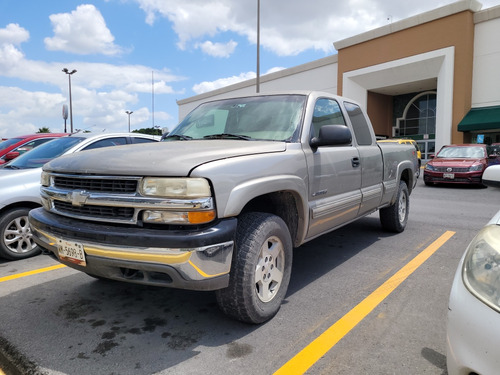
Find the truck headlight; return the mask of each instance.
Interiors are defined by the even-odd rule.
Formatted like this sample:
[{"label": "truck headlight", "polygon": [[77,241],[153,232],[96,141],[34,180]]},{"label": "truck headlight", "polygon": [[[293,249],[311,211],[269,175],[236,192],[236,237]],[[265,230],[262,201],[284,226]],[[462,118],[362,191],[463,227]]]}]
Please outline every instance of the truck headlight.
[{"label": "truck headlight", "polygon": [[153,196],[177,199],[202,198],[211,196],[211,191],[210,186],[207,180],[202,178],[165,178],[149,177],[142,180],[141,193],[146,196]]},{"label": "truck headlight", "polygon": [[468,247],[464,261],[463,274],[463,279],[466,286],[470,292],[484,303],[500,313],[500,226],[496,225],[488,225],[479,232]]}]

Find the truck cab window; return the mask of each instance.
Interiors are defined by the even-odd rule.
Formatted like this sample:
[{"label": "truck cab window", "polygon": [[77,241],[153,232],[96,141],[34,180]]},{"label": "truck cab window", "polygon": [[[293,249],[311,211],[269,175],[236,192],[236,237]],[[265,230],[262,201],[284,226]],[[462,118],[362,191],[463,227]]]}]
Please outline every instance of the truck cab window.
[{"label": "truck cab window", "polygon": [[350,118],[357,141],[358,145],[372,145],[373,141],[372,133],[371,135],[370,131],[370,127],[367,122],[365,117],[361,109],[358,105],[352,103],[346,102],[344,104]]},{"label": "truck cab window", "polygon": [[320,128],[325,125],[345,125],[345,121],[343,116],[339,105],[337,101],[330,99],[322,98],[317,100],[314,108],[312,124],[312,137],[318,137]]}]

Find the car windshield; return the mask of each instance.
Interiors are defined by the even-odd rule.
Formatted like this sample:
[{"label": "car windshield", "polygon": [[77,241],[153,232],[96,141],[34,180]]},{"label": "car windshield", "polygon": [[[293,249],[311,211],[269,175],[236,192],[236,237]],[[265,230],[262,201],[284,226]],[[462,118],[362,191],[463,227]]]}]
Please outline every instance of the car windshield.
[{"label": "car windshield", "polygon": [[464,146],[462,147],[446,147],[440,150],[437,156],[439,158],[482,158],[486,157],[484,147],[468,146]]},{"label": "car windshield", "polygon": [[55,139],[45,143],[23,154],[4,165],[2,167],[6,169],[24,169],[41,167],[49,161],[61,155],[75,145],[87,139],[83,137],[76,137],[73,136],[69,137],[64,137]]},{"label": "car windshield", "polygon": [[6,149],[11,146],[23,140],[21,139],[23,138],[10,138],[12,139],[8,139],[2,142],[0,142],[0,150],[2,150]]},{"label": "car windshield", "polygon": [[201,139],[225,139],[262,140],[296,142],[299,135],[299,127],[306,99],[304,95],[275,95],[221,100],[203,104],[195,109],[170,133],[162,140],[167,141]]}]

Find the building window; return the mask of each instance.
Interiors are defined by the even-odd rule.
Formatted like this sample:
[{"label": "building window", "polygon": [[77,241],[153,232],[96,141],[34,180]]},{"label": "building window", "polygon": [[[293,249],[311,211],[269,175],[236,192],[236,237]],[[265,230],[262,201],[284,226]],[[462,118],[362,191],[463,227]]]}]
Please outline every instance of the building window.
[{"label": "building window", "polygon": [[426,92],[428,93],[417,94],[408,104],[404,113],[403,118],[399,119],[399,133],[401,137],[414,137],[417,139],[430,138],[431,133],[434,137],[436,129],[436,94],[432,92]]}]

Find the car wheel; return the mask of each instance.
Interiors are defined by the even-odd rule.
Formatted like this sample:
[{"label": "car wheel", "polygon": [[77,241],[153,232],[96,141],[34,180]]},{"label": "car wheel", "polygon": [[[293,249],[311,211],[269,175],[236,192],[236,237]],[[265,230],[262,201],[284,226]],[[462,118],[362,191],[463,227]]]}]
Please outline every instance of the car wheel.
[{"label": "car wheel", "polygon": [[383,228],[386,230],[399,233],[404,231],[407,223],[409,212],[409,195],[407,186],[404,181],[400,181],[399,188],[397,196],[395,203],[388,207],[380,209],[380,220]]},{"label": "car wheel", "polygon": [[15,260],[27,258],[38,254],[41,252],[39,246],[34,242],[28,220],[28,214],[31,209],[29,208],[14,208],[4,213],[0,219],[0,233],[1,237],[0,246],[0,257],[11,260]]},{"label": "car wheel", "polygon": [[234,319],[248,323],[259,324],[272,318],[278,311],[285,296],[289,283],[291,272],[293,248],[290,233],[285,223],[280,217],[265,213],[249,213],[241,216],[238,223],[236,242],[231,269],[229,287],[216,291],[217,302],[223,312]]}]

